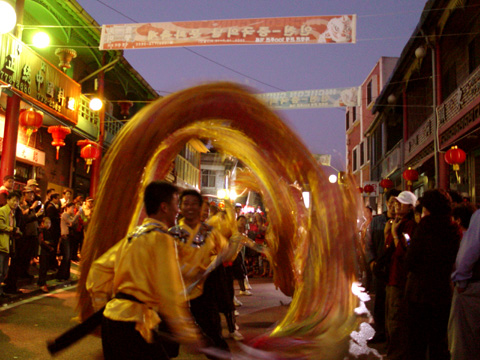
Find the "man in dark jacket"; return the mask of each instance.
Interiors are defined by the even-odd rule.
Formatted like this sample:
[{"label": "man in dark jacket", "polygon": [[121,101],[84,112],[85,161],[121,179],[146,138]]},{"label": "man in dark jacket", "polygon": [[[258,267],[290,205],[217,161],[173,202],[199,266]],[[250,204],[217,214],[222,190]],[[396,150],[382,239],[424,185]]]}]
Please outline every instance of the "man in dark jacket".
[{"label": "man in dark jacket", "polygon": [[374,337],[370,342],[373,343],[383,342],[386,340],[385,329],[385,290],[386,282],[385,275],[380,273],[380,263],[377,268],[377,261],[382,259],[384,252],[384,230],[387,220],[395,217],[395,197],[399,195],[400,191],[396,189],[391,189],[386,193],[387,212],[374,217],[367,230],[366,237],[366,260],[372,270],[373,276],[373,289],[375,293],[375,299],[373,315],[375,323],[375,327],[376,333]]},{"label": "man in dark jacket", "polygon": [[58,269],[58,263],[56,260],[57,248],[61,232],[60,227],[60,193],[55,192],[50,195],[50,201],[45,211],[45,215],[50,218],[51,222],[51,232],[54,243],[55,250],[52,254],[49,264],[50,269]]}]

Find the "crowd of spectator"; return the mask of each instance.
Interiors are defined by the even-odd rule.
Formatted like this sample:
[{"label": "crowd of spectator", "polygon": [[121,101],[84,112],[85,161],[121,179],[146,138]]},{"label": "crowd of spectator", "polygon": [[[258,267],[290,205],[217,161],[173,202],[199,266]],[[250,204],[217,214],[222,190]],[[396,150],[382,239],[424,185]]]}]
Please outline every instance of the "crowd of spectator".
[{"label": "crowd of spectator", "polygon": [[26,185],[19,190],[14,189],[15,182],[13,176],[5,176],[0,192],[0,285],[0,296],[5,298],[21,292],[18,288],[19,280],[33,281],[32,267],[38,267],[38,277],[37,284],[43,292],[50,292],[46,282],[48,272],[54,273],[57,280],[67,282],[70,278],[70,271],[71,261],[79,261],[79,254],[83,241],[84,232],[89,221],[93,207],[93,198],[84,199],[81,195],[72,200],[72,191],[68,189],[64,190],[62,196],[52,188],[46,190],[46,198],[42,202],[40,186],[35,179],[28,180]]},{"label": "crowd of spectator", "polygon": [[386,359],[473,359],[477,357],[480,349],[480,238],[480,212],[456,192],[436,189],[426,191],[419,199],[411,192],[392,189],[386,194],[387,212],[373,217],[368,226],[364,238],[365,262],[372,281],[365,281],[369,276],[364,276],[364,283],[374,296],[374,309],[373,314],[376,333],[370,343],[386,342]]}]

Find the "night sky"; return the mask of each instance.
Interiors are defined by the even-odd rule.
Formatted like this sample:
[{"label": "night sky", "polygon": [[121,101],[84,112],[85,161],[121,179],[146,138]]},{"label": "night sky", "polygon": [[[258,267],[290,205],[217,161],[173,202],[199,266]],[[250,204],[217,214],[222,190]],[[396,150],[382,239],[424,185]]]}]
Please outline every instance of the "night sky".
[{"label": "night sky", "polygon": [[[77,0],[99,24],[114,24],[251,18],[357,14],[357,44],[279,45],[267,45],[210,46],[181,48],[168,48],[124,51],[125,56],[135,69],[162,95],[210,81],[232,81],[249,86],[260,92],[270,92],[336,88],[360,86],[381,56],[399,56],[418,22],[426,0],[360,0],[335,1],[313,0],[207,0],[203,1],[187,0]],[[332,154],[332,165],[343,170],[345,161],[345,112],[343,108],[323,109],[287,110],[280,112],[281,117],[294,129],[314,154]]]}]

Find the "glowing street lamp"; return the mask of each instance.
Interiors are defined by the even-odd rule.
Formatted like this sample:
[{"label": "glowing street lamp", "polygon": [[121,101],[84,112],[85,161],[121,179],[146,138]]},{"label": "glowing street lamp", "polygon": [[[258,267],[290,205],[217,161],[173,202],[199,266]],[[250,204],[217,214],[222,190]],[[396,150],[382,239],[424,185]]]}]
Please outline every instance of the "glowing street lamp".
[{"label": "glowing street lamp", "polygon": [[233,190],[230,190],[229,194],[229,198],[233,201],[235,201],[238,196],[235,190],[231,189]]},{"label": "glowing street lamp", "polygon": [[92,98],[89,104],[90,109],[94,111],[98,111],[102,108],[103,104],[103,102],[98,98]]},{"label": "glowing street lamp", "polygon": [[44,32],[39,32],[35,34],[32,39],[33,43],[34,46],[38,48],[44,48],[48,46],[50,42],[50,39],[48,35]]},{"label": "glowing street lamp", "polygon": [[2,1],[0,1],[0,34],[8,33],[8,32],[12,31],[16,24],[17,19],[16,14],[14,9],[11,5],[6,2]]},{"label": "glowing street lamp", "polygon": [[337,182],[337,176],[333,174],[328,177],[330,178],[328,178],[330,183],[332,183],[332,184]]},{"label": "glowing street lamp", "polygon": [[227,197],[227,191],[224,189],[219,189],[217,192],[217,197],[220,199],[226,199]]}]

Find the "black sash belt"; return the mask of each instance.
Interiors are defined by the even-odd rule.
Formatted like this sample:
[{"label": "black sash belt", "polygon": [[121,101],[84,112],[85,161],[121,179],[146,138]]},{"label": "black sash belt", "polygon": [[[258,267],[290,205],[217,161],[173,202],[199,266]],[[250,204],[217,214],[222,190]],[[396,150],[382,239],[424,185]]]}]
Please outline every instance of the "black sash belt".
[{"label": "black sash belt", "polygon": [[132,301],[135,302],[142,304],[144,304],[145,303],[141,301],[134,296],[132,295],[120,292],[115,295],[115,298],[119,299]]}]

